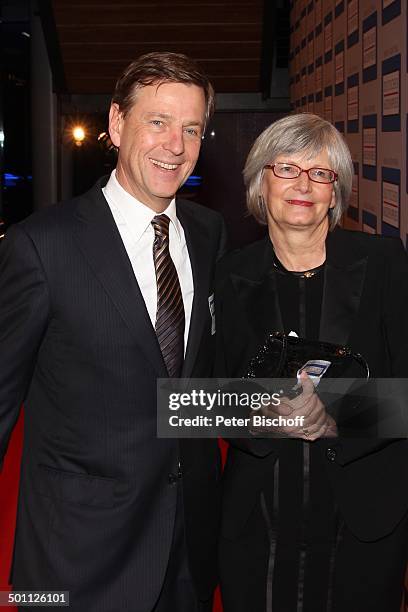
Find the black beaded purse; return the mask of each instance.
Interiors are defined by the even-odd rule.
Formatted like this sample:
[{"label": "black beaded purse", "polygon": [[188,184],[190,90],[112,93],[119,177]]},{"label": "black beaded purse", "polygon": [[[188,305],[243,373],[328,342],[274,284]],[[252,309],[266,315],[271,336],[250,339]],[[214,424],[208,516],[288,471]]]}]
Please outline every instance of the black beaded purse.
[{"label": "black beaded purse", "polygon": [[324,374],[325,378],[369,379],[369,366],[361,354],[352,352],[348,346],[341,346],[330,343],[305,339],[287,335],[281,332],[273,332],[268,334],[263,344],[248,364],[244,378],[296,378],[298,370],[308,361],[315,360],[324,360],[330,362],[330,365]]}]

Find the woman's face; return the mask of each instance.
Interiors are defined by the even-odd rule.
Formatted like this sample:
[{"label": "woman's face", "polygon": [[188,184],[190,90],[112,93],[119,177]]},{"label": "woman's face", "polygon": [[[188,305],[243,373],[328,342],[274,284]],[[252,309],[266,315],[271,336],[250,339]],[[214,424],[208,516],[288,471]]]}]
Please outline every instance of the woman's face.
[{"label": "woman's face", "polygon": [[[320,226],[328,228],[329,224],[328,217],[328,211],[335,206],[335,194],[332,183],[328,184],[312,182],[304,171],[296,178],[292,179],[276,177],[271,168],[265,168],[262,184],[262,191],[267,211],[268,225],[270,229],[277,225],[281,229],[313,229]],[[311,158],[303,153],[278,156],[273,163],[283,162],[295,164],[305,170],[317,167],[331,169],[327,153],[325,151]]]}]

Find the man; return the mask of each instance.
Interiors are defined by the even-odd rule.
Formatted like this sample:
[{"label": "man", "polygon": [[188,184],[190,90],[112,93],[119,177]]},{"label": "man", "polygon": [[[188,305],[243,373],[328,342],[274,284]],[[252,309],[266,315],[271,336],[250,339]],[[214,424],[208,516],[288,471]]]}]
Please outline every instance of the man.
[{"label": "man", "polygon": [[110,111],[110,136],[119,153],[116,170],[84,195],[41,212],[9,230],[0,253],[0,459],[3,455],[22,400],[25,405],[25,435],[12,581],[16,590],[69,590],[71,611],[80,612],[185,612],[210,610],[216,567],[215,554],[220,466],[217,445],[211,440],[158,439],[156,435],[156,378],[169,376],[200,377],[210,376],[213,345],[211,307],[213,269],[225,243],[220,215],[201,206],[173,198],[192,171],[199,155],[202,136],[213,109],[213,89],[194,63],[181,54],[151,53],[130,64],[117,82]]}]

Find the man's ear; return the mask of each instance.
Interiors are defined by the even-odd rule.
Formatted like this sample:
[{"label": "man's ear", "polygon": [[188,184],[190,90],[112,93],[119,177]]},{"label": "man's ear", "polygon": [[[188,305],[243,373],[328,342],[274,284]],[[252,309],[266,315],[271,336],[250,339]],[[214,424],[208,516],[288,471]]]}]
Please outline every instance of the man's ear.
[{"label": "man's ear", "polygon": [[123,121],[123,115],[119,109],[118,103],[112,103],[110,108],[109,115],[109,132],[111,140],[114,146],[120,148],[120,139]]}]

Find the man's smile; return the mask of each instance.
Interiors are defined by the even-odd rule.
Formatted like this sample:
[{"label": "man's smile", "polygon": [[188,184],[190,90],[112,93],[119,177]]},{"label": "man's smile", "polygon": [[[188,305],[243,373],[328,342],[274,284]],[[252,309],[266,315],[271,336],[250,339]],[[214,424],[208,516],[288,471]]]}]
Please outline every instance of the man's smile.
[{"label": "man's smile", "polygon": [[181,164],[172,164],[164,162],[152,158],[148,158],[154,165],[164,169],[172,171],[177,169],[180,165]]}]

